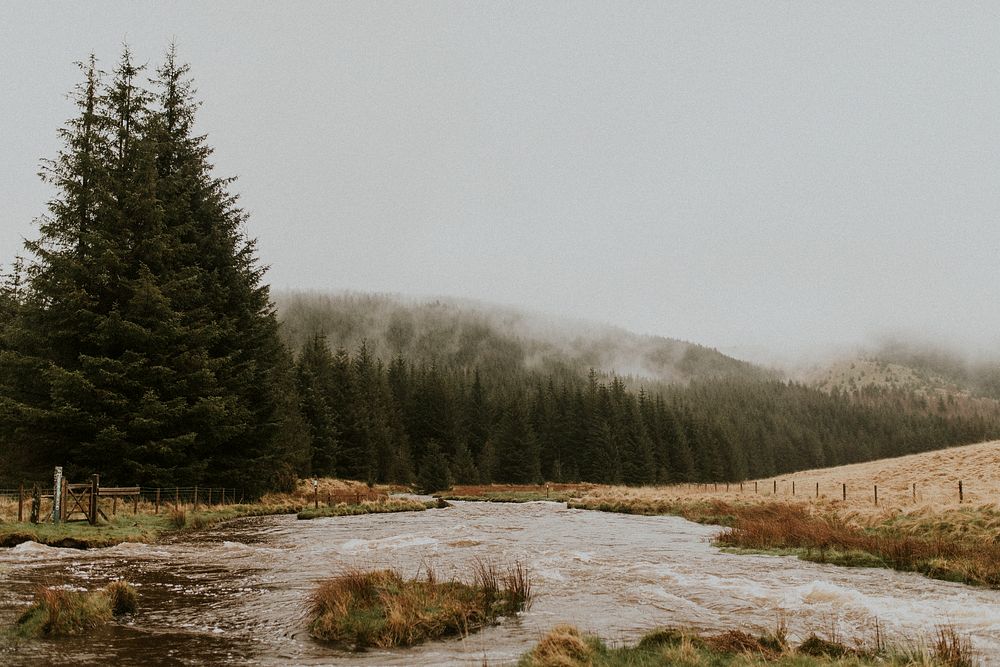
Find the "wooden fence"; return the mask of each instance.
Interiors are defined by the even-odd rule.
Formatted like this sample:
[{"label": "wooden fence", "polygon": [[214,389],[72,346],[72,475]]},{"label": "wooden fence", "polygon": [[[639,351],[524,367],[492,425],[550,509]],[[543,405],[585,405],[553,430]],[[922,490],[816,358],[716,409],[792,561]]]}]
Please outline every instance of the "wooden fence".
[{"label": "wooden fence", "polygon": [[162,508],[171,506],[175,508],[191,505],[196,509],[205,506],[216,506],[234,504],[242,501],[242,495],[237,489],[229,487],[142,487],[138,486],[122,487],[100,486],[99,476],[94,475],[89,483],[73,483],[64,479],[60,485],[60,491],[43,490],[39,484],[28,485],[22,484],[16,489],[0,489],[0,504],[16,505],[16,520],[38,522],[86,521],[96,525],[99,516],[109,521],[109,516],[117,515],[119,507],[134,514],[138,513],[140,505],[150,506],[157,515]]}]

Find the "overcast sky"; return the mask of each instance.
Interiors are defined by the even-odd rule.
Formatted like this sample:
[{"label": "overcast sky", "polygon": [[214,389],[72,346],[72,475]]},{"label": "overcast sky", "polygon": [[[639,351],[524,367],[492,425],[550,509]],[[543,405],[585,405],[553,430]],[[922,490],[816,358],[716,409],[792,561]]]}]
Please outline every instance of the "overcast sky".
[{"label": "overcast sky", "polygon": [[204,104],[199,126],[209,135],[220,174],[235,175],[272,286],[469,297],[617,324],[638,331],[687,339],[753,356],[813,350],[889,332],[916,334],[982,348],[1000,346],[1000,7],[997,3],[696,2],[649,3],[315,2],[3,3],[0,15],[0,263],[9,263],[52,192],[36,178],[39,159],[56,154],[56,130],[72,112],[66,94],[80,77],[72,63],[93,51],[110,70],[126,39],[140,60],[155,66],[172,38],[191,65]]}]

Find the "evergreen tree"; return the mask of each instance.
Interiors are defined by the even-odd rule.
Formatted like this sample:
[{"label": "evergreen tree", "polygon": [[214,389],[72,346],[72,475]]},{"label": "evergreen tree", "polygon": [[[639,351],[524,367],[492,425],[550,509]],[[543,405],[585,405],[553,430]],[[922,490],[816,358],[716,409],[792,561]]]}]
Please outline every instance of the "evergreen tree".
[{"label": "evergreen tree", "polygon": [[60,132],[64,145],[56,159],[45,163],[43,176],[57,189],[37,240],[27,244],[35,259],[29,270],[29,288],[17,321],[14,342],[0,359],[0,374],[10,373],[0,395],[0,427],[5,439],[45,442],[34,465],[66,464],[69,476],[99,472],[110,482],[152,484],[223,484],[242,487],[250,496],[291,480],[308,462],[308,450],[291,387],[291,362],[279,339],[277,322],[252,244],[241,232],[244,216],[227,190],[229,181],[212,177],[206,140],[192,133],[195,104],[190,83],[171,49],[150,93],[140,83],[142,72],[126,49],[107,86],[93,58],[83,66],[85,80],[73,95],[79,114]]},{"label": "evergreen tree", "polygon": [[446,457],[436,441],[430,439],[425,446],[425,452],[421,461],[418,479],[418,490],[422,493],[431,493],[448,489],[451,485],[451,475]]}]

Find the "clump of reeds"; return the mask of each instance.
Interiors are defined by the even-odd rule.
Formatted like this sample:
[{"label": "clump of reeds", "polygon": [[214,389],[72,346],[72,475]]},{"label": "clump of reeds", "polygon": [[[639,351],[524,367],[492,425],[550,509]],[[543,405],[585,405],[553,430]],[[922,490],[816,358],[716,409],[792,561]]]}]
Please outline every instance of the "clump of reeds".
[{"label": "clump of reeds", "polygon": [[138,596],[134,588],[124,582],[115,582],[100,590],[87,592],[41,587],[37,590],[33,604],[16,621],[16,633],[23,637],[52,637],[78,634],[105,625],[115,617],[136,612],[138,605]]},{"label": "clump of reeds", "polygon": [[187,515],[185,509],[181,507],[176,507],[170,510],[169,520],[170,525],[177,529],[184,528],[187,524]]},{"label": "clump of reeds", "polygon": [[568,667],[591,664],[594,656],[602,648],[599,642],[593,638],[582,635],[577,628],[569,625],[558,625],[541,638],[537,644],[522,662],[535,667]]},{"label": "clump of reeds", "polygon": [[405,579],[395,570],[351,570],[320,584],[310,599],[310,632],[316,638],[345,645],[357,650],[370,647],[408,646],[428,640],[453,635],[464,635],[494,622],[501,616],[512,615],[526,608],[530,601],[530,581],[526,569],[519,564],[503,569],[479,561],[475,566],[475,582],[471,584],[455,580],[440,581],[430,569],[424,579]]},{"label": "clump of reeds", "polygon": [[959,635],[953,626],[941,626],[937,630],[933,645],[933,657],[947,667],[973,667],[975,662],[972,656],[973,652],[971,645],[968,639]]}]

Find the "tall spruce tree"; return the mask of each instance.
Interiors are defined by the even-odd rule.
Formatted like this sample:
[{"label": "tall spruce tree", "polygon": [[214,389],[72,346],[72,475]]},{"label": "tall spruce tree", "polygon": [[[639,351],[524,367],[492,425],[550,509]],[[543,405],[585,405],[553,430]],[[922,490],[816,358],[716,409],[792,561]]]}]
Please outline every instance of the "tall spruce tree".
[{"label": "tall spruce tree", "polygon": [[71,476],[99,472],[112,482],[151,484],[220,483],[243,488],[252,495],[279,484],[288,485],[308,462],[308,440],[294,399],[290,357],[279,340],[277,322],[252,244],[241,232],[245,217],[228,188],[230,181],[213,177],[206,139],[193,133],[196,104],[186,70],[171,48],[149,91],[142,83],[143,72],[126,48],[110,82],[105,84],[93,58],[83,65],[84,81],[73,94],[78,113],[60,133],[64,146],[56,159],[45,163],[43,176],[57,191],[40,226],[40,238],[27,244],[35,259],[29,270],[29,284],[8,349],[0,353],[0,374],[8,378],[0,388],[0,430],[7,441],[34,443],[33,468],[65,463]]}]

